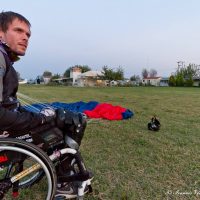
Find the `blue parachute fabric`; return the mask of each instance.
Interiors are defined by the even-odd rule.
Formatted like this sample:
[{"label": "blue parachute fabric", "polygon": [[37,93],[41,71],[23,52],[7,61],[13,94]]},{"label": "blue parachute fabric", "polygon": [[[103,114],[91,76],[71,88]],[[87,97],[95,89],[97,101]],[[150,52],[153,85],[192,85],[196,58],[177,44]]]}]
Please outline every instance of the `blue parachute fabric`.
[{"label": "blue parachute fabric", "polygon": [[127,119],[132,117],[134,115],[132,111],[128,109],[126,111],[122,113],[122,115],[123,119]]},{"label": "blue parachute fabric", "polygon": [[54,102],[50,104],[50,105],[55,108],[61,108],[75,112],[79,112],[83,113],[86,110],[93,110],[99,103],[96,101],[91,101],[87,103],[81,101],[79,102],[72,103],[68,103]]},{"label": "blue parachute fabric", "polygon": [[[34,104],[23,106],[23,108],[31,112],[39,113],[42,109],[48,107],[52,107],[56,109],[61,108],[74,112],[78,112],[83,113],[88,110],[91,111],[98,105],[100,104],[99,102],[95,101],[91,101],[87,102],[79,101],[80,102],[70,103],[57,102],[49,103],[42,103]],[[131,118],[134,114],[131,110],[127,109],[126,110],[126,111],[122,113],[122,119],[127,119]]]},{"label": "blue parachute fabric", "polygon": [[80,101],[81,102],[69,103],[57,102],[49,103],[45,103],[39,104],[41,103],[29,105],[23,106],[25,109],[31,112],[35,112],[38,113],[44,108],[48,107],[52,107],[56,109],[61,108],[72,111],[73,112],[79,112],[83,113],[86,110],[93,110],[99,103],[96,101],[91,101],[87,103]]}]

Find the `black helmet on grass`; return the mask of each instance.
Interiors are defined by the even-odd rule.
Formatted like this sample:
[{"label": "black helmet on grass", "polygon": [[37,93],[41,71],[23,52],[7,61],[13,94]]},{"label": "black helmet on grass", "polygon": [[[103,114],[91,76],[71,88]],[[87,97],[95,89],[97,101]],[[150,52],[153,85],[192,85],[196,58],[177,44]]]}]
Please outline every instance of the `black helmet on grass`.
[{"label": "black helmet on grass", "polygon": [[158,131],[159,130],[161,125],[158,119],[154,116],[155,117],[152,117],[150,122],[148,124],[148,130],[154,131]]}]

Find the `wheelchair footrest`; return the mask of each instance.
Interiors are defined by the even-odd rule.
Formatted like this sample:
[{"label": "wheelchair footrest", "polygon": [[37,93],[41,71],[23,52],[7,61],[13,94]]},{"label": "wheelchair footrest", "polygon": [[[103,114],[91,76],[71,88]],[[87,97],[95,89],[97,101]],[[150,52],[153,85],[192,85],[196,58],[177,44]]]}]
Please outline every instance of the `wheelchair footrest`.
[{"label": "wheelchair footrest", "polygon": [[85,181],[89,179],[90,179],[90,174],[87,170],[85,173],[81,173],[70,175],[66,175],[58,176],[58,182],[66,182],[81,181]]}]

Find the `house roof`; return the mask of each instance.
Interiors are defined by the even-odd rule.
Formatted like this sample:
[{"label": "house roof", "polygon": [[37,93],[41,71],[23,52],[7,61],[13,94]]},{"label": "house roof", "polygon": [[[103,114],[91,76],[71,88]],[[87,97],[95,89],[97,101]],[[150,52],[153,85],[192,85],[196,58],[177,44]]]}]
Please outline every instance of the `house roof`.
[{"label": "house roof", "polygon": [[95,77],[103,75],[102,72],[98,71],[94,71],[90,70],[92,71],[88,71],[79,75],[79,77]]},{"label": "house roof", "polygon": [[158,79],[162,77],[148,77],[146,78],[142,78],[146,80],[153,79]]},{"label": "house roof", "polygon": [[165,81],[169,80],[169,77],[163,77],[160,79],[164,81],[167,80]]}]

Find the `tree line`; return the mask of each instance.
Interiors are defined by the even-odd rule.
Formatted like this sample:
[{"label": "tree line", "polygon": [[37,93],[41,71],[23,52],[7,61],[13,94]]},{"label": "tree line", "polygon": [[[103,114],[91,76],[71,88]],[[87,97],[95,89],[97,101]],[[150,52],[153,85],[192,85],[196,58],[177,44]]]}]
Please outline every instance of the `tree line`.
[{"label": "tree line", "polygon": [[193,86],[194,80],[194,78],[196,78],[200,77],[200,70],[199,65],[193,64],[190,63],[188,66],[183,66],[185,65],[179,66],[177,68],[175,73],[169,77],[169,85],[172,86],[189,86],[189,87]]},{"label": "tree line", "polygon": [[[172,86],[193,86],[195,76],[196,77],[200,77],[200,69],[199,65],[198,65],[191,63],[187,66],[183,65],[179,65],[176,70],[169,78],[169,85]],[[124,71],[123,67],[119,66],[119,67],[115,69],[105,65],[104,67],[103,65],[102,70],[101,69],[102,75],[98,77],[104,80],[110,80],[108,81],[115,80],[123,80],[125,79],[124,75]],[[87,65],[73,65],[75,66],[68,67],[63,74],[63,75],[58,74],[54,74],[54,76],[51,72],[47,71],[43,72],[43,77],[51,77],[51,79],[55,79],[63,77],[70,77],[70,71],[73,67],[77,67],[81,69],[81,73],[83,73],[91,70],[91,68]],[[156,77],[157,75],[157,70],[153,69],[153,68],[149,70],[145,68],[143,68],[141,74],[141,78]],[[141,80],[140,76],[135,74],[130,77],[131,82],[132,81],[137,81]]]},{"label": "tree line", "polygon": [[[106,65],[102,67],[101,71],[102,75],[100,76],[99,74],[99,78],[103,79],[104,80],[123,80],[125,79],[124,75],[124,71],[123,67],[119,66],[119,67],[115,69],[110,67]],[[70,72],[72,68],[77,67],[81,69],[81,73],[83,73],[91,70],[91,68],[87,65],[75,65],[66,69],[63,75],[58,74],[54,74],[54,75],[50,72],[49,71],[45,71],[43,74],[44,77],[50,77],[53,79],[55,79],[63,77],[67,78],[70,77]],[[153,77],[154,77],[157,75],[157,71],[154,69],[150,69],[150,71],[149,72],[146,68],[144,69],[143,69],[141,74],[142,76],[142,78]],[[132,75],[130,78],[131,81],[135,81],[141,79],[139,75]]]},{"label": "tree line", "polygon": [[[113,69],[113,68],[107,66],[103,66],[101,71],[102,73],[103,74],[98,77],[104,80],[124,80],[124,70],[123,68],[119,66],[117,69]],[[72,68],[76,67],[80,68],[82,74],[83,73],[91,70],[91,68],[87,65],[74,65],[76,66],[72,66],[68,68],[67,68],[63,74],[63,76],[59,74],[55,74],[53,75],[50,71],[46,71],[43,73],[43,77],[51,77],[51,79],[55,79],[63,77],[68,78],[70,77],[70,72]]]}]

